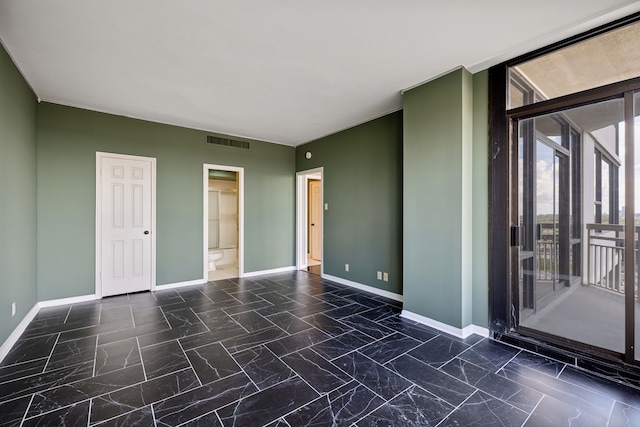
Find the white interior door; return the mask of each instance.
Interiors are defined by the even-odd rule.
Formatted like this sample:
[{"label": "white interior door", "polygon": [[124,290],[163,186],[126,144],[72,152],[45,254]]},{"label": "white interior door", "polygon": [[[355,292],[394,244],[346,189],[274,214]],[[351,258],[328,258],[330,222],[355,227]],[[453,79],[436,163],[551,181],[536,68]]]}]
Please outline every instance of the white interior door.
[{"label": "white interior door", "polygon": [[100,258],[98,259],[99,285],[97,290],[99,295],[106,296],[148,290],[152,289],[154,263],[153,256],[153,187],[154,159],[102,155],[99,162],[100,199],[99,222]]},{"label": "white interior door", "polygon": [[312,259],[321,260],[322,256],[322,190],[321,181],[317,181],[309,181],[309,185],[310,225],[310,255]]}]

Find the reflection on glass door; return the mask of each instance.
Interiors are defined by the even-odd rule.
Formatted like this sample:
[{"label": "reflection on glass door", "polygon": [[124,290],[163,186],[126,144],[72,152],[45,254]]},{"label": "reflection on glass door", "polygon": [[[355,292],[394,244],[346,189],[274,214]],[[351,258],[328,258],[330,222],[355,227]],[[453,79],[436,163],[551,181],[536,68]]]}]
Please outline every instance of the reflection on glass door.
[{"label": "reflection on glass door", "polygon": [[617,190],[624,187],[624,100],[616,99],[552,114],[521,120],[518,124],[518,211],[523,240],[520,247],[518,292],[519,302],[519,326],[536,332],[619,353],[625,351],[624,248],[624,193]]}]

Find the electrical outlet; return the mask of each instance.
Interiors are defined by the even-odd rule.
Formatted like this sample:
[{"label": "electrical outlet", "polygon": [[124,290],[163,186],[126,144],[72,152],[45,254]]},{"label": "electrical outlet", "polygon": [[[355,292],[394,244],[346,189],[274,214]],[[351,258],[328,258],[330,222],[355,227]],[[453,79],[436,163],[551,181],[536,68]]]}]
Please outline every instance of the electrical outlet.
[{"label": "electrical outlet", "polygon": [[349,264],[345,264],[345,271],[348,272],[349,272]]},{"label": "electrical outlet", "polygon": [[383,280],[386,282],[388,282],[389,278],[388,274],[389,273],[385,272],[383,274]]},{"label": "electrical outlet", "polygon": [[325,203],[324,206],[324,210],[329,210],[329,206],[328,203]]},{"label": "electrical outlet", "polygon": [[16,302],[13,302],[12,305],[12,317],[16,315],[17,309]]},{"label": "electrical outlet", "polygon": [[377,271],[377,278],[378,280],[382,280],[382,273],[381,271]]}]

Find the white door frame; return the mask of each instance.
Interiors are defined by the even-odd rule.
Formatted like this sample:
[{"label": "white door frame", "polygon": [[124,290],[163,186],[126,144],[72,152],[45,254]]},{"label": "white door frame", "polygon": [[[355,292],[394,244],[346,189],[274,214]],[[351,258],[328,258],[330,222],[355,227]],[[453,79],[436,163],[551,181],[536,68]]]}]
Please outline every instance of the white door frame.
[{"label": "white door frame", "polygon": [[204,282],[208,282],[208,234],[209,228],[208,224],[209,212],[208,194],[209,170],[217,170],[233,172],[237,172],[238,198],[238,277],[244,277],[244,168],[231,166],[208,164],[203,164],[203,278]]},{"label": "white door frame", "polygon": [[302,171],[296,173],[296,264],[296,269],[300,270],[307,268],[308,223],[308,183],[309,179],[321,179],[321,202],[323,206],[322,213],[321,253],[321,274],[324,274],[324,246],[323,242],[324,238],[324,188],[323,167]]},{"label": "white door frame", "polygon": [[156,241],[155,237],[156,233],[156,158],[104,152],[96,152],[96,190],[95,231],[95,294],[96,298],[102,298],[102,279],[101,275],[102,267],[102,232],[101,228],[102,220],[102,185],[101,166],[103,158],[115,158],[125,160],[136,160],[149,161],[151,164],[151,225],[150,229],[151,251],[150,256],[151,286],[150,291],[156,290]]}]

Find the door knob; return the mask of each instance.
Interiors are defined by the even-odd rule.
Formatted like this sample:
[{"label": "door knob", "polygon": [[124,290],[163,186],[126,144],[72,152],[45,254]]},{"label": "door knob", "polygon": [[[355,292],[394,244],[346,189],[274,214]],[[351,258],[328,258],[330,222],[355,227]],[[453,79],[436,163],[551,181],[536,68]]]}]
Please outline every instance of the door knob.
[{"label": "door knob", "polygon": [[150,234],[150,231],[149,230],[145,230],[144,233],[146,235]]}]

